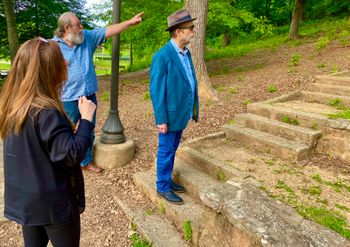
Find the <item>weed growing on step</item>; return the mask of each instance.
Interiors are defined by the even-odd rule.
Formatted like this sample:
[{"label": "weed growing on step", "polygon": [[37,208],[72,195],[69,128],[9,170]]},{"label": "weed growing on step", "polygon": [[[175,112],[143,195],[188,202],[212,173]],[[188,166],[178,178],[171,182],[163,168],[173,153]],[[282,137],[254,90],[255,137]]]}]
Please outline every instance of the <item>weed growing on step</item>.
[{"label": "weed growing on step", "polygon": [[275,164],[276,160],[274,159],[269,159],[271,160],[266,160],[265,163],[270,166],[273,166]]},{"label": "weed growing on step", "polygon": [[224,171],[220,169],[218,171],[217,169],[216,176],[219,181],[225,181],[226,176],[225,175]]},{"label": "weed growing on step", "polygon": [[292,53],[291,60],[291,64],[294,66],[298,66],[300,61],[301,55],[298,53],[294,53],[293,55]]},{"label": "weed growing on step", "polygon": [[110,101],[109,100],[109,92],[105,90],[102,92],[102,94],[101,99],[106,102]]},{"label": "weed growing on step", "polygon": [[342,99],[338,98],[334,98],[334,99],[329,100],[329,105],[336,108],[342,105],[343,103]]},{"label": "weed growing on step", "polygon": [[333,65],[332,68],[332,73],[337,73],[338,72],[337,65]]},{"label": "weed growing on step", "polygon": [[273,93],[277,92],[277,87],[274,85],[270,84],[269,86],[268,84],[267,90],[269,93]]},{"label": "weed growing on step", "polygon": [[322,192],[322,190],[320,186],[311,186],[307,188],[303,188],[302,191],[310,195],[315,196],[320,196]]},{"label": "weed growing on step", "polygon": [[320,37],[318,41],[317,43],[316,41],[315,47],[318,52],[319,52],[327,46],[330,42],[330,41],[328,37]]},{"label": "weed growing on step", "polygon": [[147,92],[144,92],[143,97],[144,100],[150,100],[150,94],[147,90]]},{"label": "weed growing on step", "polygon": [[350,208],[343,205],[338,204],[334,204],[336,205],[334,206],[341,210],[348,212],[350,212]]},{"label": "weed growing on step", "polygon": [[225,90],[225,86],[223,85],[218,85],[214,86],[214,89],[219,92],[224,92]]},{"label": "weed growing on step", "polygon": [[319,63],[318,65],[317,63],[317,68],[325,68],[327,66],[323,63]]},{"label": "weed growing on step", "polygon": [[246,99],[242,101],[243,106],[244,105],[247,105],[251,103],[252,103],[251,99]]},{"label": "weed growing on step", "polygon": [[153,215],[153,210],[151,209],[147,209],[145,213],[146,216],[149,216]]},{"label": "weed growing on step", "polygon": [[283,117],[282,115],[281,121],[285,123],[298,126],[299,124],[298,120],[296,118],[292,118],[286,115],[284,115]]},{"label": "weed growing on step", "polygon": [[228,124],[232,125],[236,124],[236,123],[235,119],[232,119],[228,121]]},{"label": "weed growing on step", "polygon": [[322,183],[322,179],[320,175],[318,174],[316,174],[312,176],[312,179],[320,183]]},{"label": "weed growing on step", "polygon": [[348,107],[347,109],[337,113],[333,114],[326,114],[327,117],[331,119],[350,119],[350,110]]},{"label": "weed growing on step", "polygon": [[190,220],[186,219],[183,224],[184,237],[186,241],[190,241],[192,237],[192,233],[191,222]]},{"label": "weed growing on step", "polygon": [[318,128],[318,124],[314,122],[314,123],[311,124],[310,128],[314,130],[317,130]]},{"label": "weed growing on step", "polygon": [[286,184],[282,181],[279,180],[276,186],[275,187],[275,188],[280,189],[282,189],[291,194],[294,194],[294,191]]},{"label": "weed growing on step", "polygon": [[323,225],[337,232],[343,236],[348,239],[350,239],[350,231],[347,225],[345,217],[336,212],[322,208],[314,207],[307,207],[299,206],[297,209],[298,213],[302,215],[304,217],[315,221],[322,225]]},{"label": "weed growing on step", "polygon": [[256,162],[256,160],[252,158],[251,158],[246,162],[253,164],[257,163]]},{"label": "weed growing on step", "polygon": [[132,235],[131,235],[130,239],[132,243],[132,247],[150,247],[152,246],[152,242],[149,242],[149,241],[142,238],[137,234],[135,233]]},{"label": "weed growing on step", "polygon": [[161,214],[165,214],[165,208],[162,202],[159,202],[158,207],[158,212]]},{"label": "weed growing on step", "polygon": [[228,92],[231,94],[236,94],[237,92],[237,87],[229,87]]},{"label": "weed growing on step", "polygon": [[346,30],[343,30],[343,31],[339,33],[339,41],[342,46],[348,46],[349,44],[349,40],[350,32]]}]

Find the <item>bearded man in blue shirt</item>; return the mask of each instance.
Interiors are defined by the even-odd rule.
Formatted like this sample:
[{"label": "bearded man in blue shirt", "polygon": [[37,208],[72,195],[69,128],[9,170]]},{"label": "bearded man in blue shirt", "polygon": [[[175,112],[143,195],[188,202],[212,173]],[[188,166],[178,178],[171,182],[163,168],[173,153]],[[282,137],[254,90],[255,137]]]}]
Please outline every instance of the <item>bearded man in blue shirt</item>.
[{"label": "bearded man in blue shirt", "polygon": [[175,183],[172,179],[172,174],[174,165],[175,155],[181,139],[182,133],[191,119],[197,122],[199,109],[198,94],[198,85],[190,52],[186,46],[189,44],[195,33],[193,21],[197,19],[192,17],[186,9],[182,9],[175,12],[167,18],[168,24],[166,31],[170,32],[171,40],[156,53],[153,57],[150,72],[150,93],[154,110],[155,121],[158,131],[157,174],[157,194],[173,204],[183,204],[183,199],[175,193],[185,192],[186,190],[182,185]]},{"label": "bearded man in blue shirt", "polygon": [[[114,36],[122,32],[132,26],[139,24],[142,20],[143,13],[138,14],[129,20],[102,28],[91,30],[84,30],[80,21],[74,13],[70,12],[65,12],[59,18],[57,28],[55,32],[56,36],[52,39],[57,41],[65,59],[68,63],[68,79],[62,89],[62,100],[66,112],[74,124],[77,124],[80,118],[80,114],[78,108],[78,100],[80,96],[85,96],[97,105],[96,93],[98,89],[97,79],[93,62],[93,54],[98,45],[102,44],[106,39]],[[86,153],[85,159],[81,163],[81,169],[98,173],[103,170],[93,164],[92,150],[93,144]],[[92,123],[96,123],[96,112]],[[92,144],[95,137],[93,131],[92,136]]]}]

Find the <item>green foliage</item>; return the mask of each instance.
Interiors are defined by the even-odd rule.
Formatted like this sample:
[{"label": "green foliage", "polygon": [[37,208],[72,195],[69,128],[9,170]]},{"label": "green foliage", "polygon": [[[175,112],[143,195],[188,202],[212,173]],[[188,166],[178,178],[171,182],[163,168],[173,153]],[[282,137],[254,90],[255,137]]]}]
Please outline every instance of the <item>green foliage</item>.
[{"label": "green foliage", "polygon": [[143,97],[144,100],[150,100],[150,94],[147,90],[147,92],[144,92]]},{"label": "green foliage", "polygon": [[344,110],[343,110],[337,113],[333,114],[327,114],[328,118],[333,119],[350,119],[350,109],[346,109]]},{"label": "green foliage", "polygon": [[153,210],[151,209],[147,209],[145,213],[145,215],[149,216],[152,215],[153,215]]},{"label": "green foliage", "polygon": [[350,208],[346,206],[338,204],[335,204],[335,208],[336,206],[337,208],[347,212],[350,212]]},{"label": "green foliage", "polygon": [[105,90],[104,90],[101,97],[103,101],[107,101],[105,102],[109,101],[109,92]]},{"label": "green foliage", "polygon": [[[86,21],[86,10],[84,6],[86,2],[85,0],[38,0],[34,1],[24,0],[22,1],[15,1],[14,8],[16,19],[17,27],[20,43],[22,43],[27,40],[36,36],[41,36],[47,38],[51,38],[56,27],[59,15],[67,11],[71,11],[77,14],[84,26],[88,28],[90,23]],[[6,21],[4,16],[0,14],[0,36],[1,44],[0,51],[0,58],[9,58],[9,52],[6,27]],[[0,2],[0,8],[2,11],[2,2]]]},{"label": "green foliage", "polygon": [[278,181],[278,182],[275,187],[277,189],[282,189],[291,194],[294,194],[294,192],[287,184],[282,181]]},{"label": "green foliage", "polygon": [[232,119],[228,121],[228,124],[232,125],[236,124],[236,123],[235,119]]},{"label": "green foliage", "polygon": [[0,89],[1,89],[4,83],[4,80],[0,79]]},{"label": "green foliage", "polygon": [[252,100],[250,99],[246,99],[242,101],[243,106],[244,105],[247,105],[252,103]]},{"label": "green foliage", "polygon": [[216,90],[219,92],[221,92],[225,91],[225,86],[223,85],[215,85],[214,88]]},{"label": "green foliage", "polygon": [[337,73],[338,72],[337,65],[333,65],[332,68],[332,73]]},{"label": "green foliage", "polygon": [[269,86],[268,84],[267,90],[268,92],[273,93],[277,92],[277,87],[274,85],[270,84]]},{"label": "green foliage", "polygon": [[305,189],[302,190],[310,195],[316,196],[320,196],[322,191],[322,189],[318,186],[311,186]]},{"label": "green foliage", "polygon": [[317,63],[317,68],[323,68],[327,66],[323,63],[319,63],[318,65]]},{"label": "green foliage", "polygon": [[187,219],[186,219],[183,224],[184,237],[186,241],[190,241],[192,237],[192,232],[191,221]]},{"label": "green foliage", "polygon": [[298,66],[300,61],[301,55],[298,53],[294,53],[293,55],[292,53],[291,60],[291,64],[294,66]]},{"label": "green foliage", "polygon": [[343,103],[342,99],[338,98],[334,98],[334,99],[329,100],[329,105],[333,107],[338,107]]},{"label": "green foliage", "polygon": [[314,122],[314,123],[311,124],[310,128],[314,130],[317,130],[318,128],[318,124]]},{"label": "green foliage", "polygon": [[238,87],[229,87],[228,92],[231,94],[236,94],[238,89],[236,88]]},{"label": "green foliage", "polygon": [[347,226],[346,219],[341,215],[329,210],[323,208],[311,207],[301,207],[301,206],[297,208],[297,210],[300,214],[306,218],[311,219],[331,229],[340,234],[344,237],[348,239],[350,239],[350,233],[349,226]]},{"label": "green foliage", "polygon": [[158,207],[158,211],[160,214],[164,214],[165,212],[165,208],[162,202],[159,202]]},{"label": "green foliage", "polygon": [[132,235],[131,235],[130,239],[132,243],[132,247],[152,247],[152,243],[142,238],[137,234],[136,233]]},{"label": "green foliage", "polygon": [[226,177],[226,176],[223,170],[219,169],[218,171],[217,169],[216,176],[219,181],[225,181]]},{"label": "green foliage", "polygon": [[320,37],[318,41],[315,43],[315,47],[317,51],[320,51],[326,47],[330,42],[329,38],[327,37]]},{"label": "green foliage", "polygon": [[285,123],[286,123],[293,125],[297,125],[295,126],[299,125],[299,123],[297,119],[296,118],[292,118],[286,115],[284,115],[283,117],[282,115],[281,121]]}]

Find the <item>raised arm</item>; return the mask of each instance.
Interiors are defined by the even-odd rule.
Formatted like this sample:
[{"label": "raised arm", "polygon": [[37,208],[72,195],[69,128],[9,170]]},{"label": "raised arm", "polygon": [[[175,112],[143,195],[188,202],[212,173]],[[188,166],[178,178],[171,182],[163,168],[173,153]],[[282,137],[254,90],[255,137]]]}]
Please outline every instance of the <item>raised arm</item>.
[{"label": "raised arm", "polygon": [[126,21],[108,26],[106,28],[106,38],[109,38],[114,36],[115,35],[124,31],[130,27],[139,24],[142,20],[141,16],[142,17],[144,13],[145,12],[142,12],[136,15],[132,18]]}]

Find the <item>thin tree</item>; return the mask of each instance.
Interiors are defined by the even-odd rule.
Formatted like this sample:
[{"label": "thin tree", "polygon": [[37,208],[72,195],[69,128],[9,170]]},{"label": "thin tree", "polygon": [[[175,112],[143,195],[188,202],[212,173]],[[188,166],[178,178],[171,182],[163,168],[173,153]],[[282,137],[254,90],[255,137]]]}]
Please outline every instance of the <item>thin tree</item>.
[{"label": "thin tree", "polygon": [[299,22],[301,18],[304,6],[304,0],[296,0],[295,4],[295,8],[293,12],[292,19],[290,27],[290,39],[297,39],[299,36],[298,32],[299,26]]},{"label": "thin tree", "polygon": [[204,98],[213,100],[217,101],[218,99],[216,91],[212,88],[210,80],[208,76],[207,68],[204,59],[204,44],[206,28],[206,24],[208,9],[208,0],[185,0],[185,8],[190,12],[192,16],[197,17],[197,19],[195,22],[195,29],[196,33],[191,43],[191,52],[195,69],[198,82],[198,87],[199,95]]},{"label": "thin tree", "polygon": [[19,41],[16,23],[13,6],[13,1],[11,0],[2,0],[3,6],[5,13],[6,20],[7,26],[8,40],[10,49],[10,53],[11,61],[13,60],[19,47]]}]

